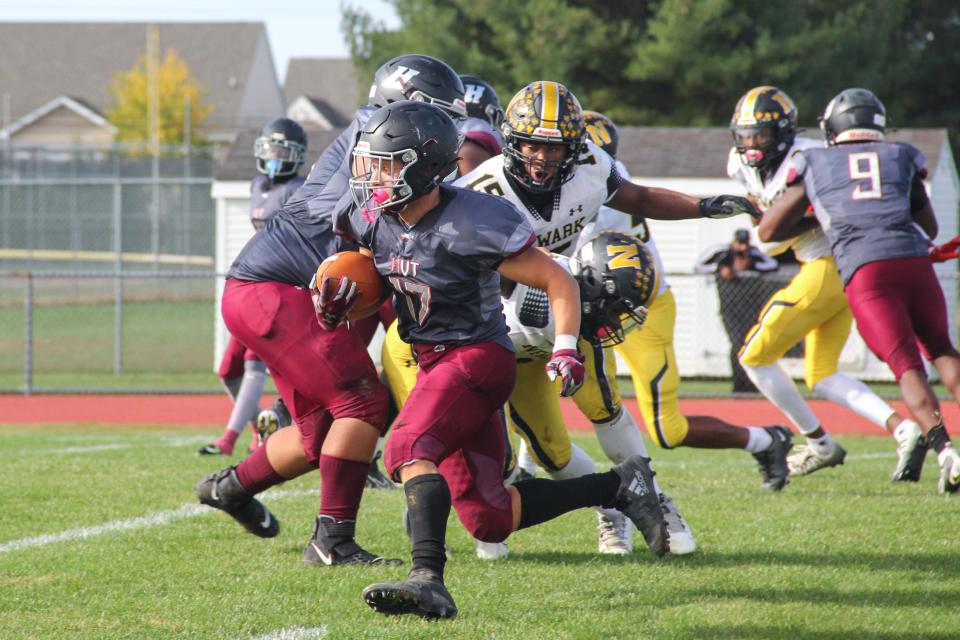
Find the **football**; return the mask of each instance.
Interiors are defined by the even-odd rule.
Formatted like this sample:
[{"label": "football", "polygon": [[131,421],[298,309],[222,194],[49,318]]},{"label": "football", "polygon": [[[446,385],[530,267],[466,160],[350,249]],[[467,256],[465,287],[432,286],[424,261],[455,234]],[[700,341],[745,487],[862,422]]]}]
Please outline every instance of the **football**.
[{"label": "football", "polygon": [[357,251],[345,251],[334,254],[323,261],[317,269],[316,280],[319,284],[324,277],[337,278],[345,277],[356,283],[359,293],[359,300],[350,311],[347,317],[351,320],[358,320],[374,314],[384,302],[388,291],[376,269],[373,259]]}]

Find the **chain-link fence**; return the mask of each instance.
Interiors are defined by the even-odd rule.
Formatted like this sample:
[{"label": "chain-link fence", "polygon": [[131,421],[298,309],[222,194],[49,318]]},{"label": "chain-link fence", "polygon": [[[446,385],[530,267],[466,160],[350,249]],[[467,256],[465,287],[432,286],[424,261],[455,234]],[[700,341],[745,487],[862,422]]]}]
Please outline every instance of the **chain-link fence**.
[{"label": "chain-link fence", "polygon": [[[172,271],[0,272],[0,392],[216,392],[221,388],[214,372],[216,328],[221,321],[216,305],[217,274],[209,270],[182,270]],[[786,284],[794,273],[787,270],[761,276],[742,277],[737,286],[728,288],[710,275],[673,274],[668,277],[678,304],[674,343],[681,376],[731,380],[731,351],[737,347],[771,294]],[[868,351],[854,328],[841,356],[840,370],[867,380],[892,380],[889,370]],[[940,278],[950,304],[950,327],[956,327],[956,274]],[[789,351],[783,365],[794,378],[802,377],[802,344]],[[376,346],[370,352],[376,358]]]}]

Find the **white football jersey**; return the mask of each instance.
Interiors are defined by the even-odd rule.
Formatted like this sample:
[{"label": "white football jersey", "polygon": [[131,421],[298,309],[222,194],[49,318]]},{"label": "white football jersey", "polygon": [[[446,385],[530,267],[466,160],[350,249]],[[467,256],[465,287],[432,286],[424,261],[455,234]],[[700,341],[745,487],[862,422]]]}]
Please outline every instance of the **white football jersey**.
[{"label": "white football jersey", "polygon": [[[804,138],[795,138],[794,142],[783,161],[771,177],[765,183],[761,171],[748,165],[738,152],[736,147],[731,148],[728,158],[727,172],[730,177],[740,183],[751,197],[755,198],[761,211],[765,211],[783,193],[792,164],[790,160],[794,154],[808,148],[822,148],[824,143]],[[792,248],[798,260],[807,262],[831,255],[830,247],[825,235],[819,227],[807,231],[785,241],[767,243],[760,241],[756,226],[751,230],[751,242],[769,255],[776,255]]]},{"label": "white football jersey", "polygon": [[490,158],[471,172],[455,181],[454,185],[505,197],[526,214],[538,238],[539,245],[555,253],[569,256],[573,253],[578,239],[584,228],[596,218],[601,206],[613,196],[620,181],[612,157],[588,140],[579,160],[573,177],[554,193],[552,212],[549,221],[520,198],[506,178],[503,167],[504,155]]},{"label": "white football jersey", "polygon": [[[668,285],[662,261],[655,243],[645,223],[634,225],[632,217],[628,214],[606,206],[602,206],[595,221],[586,225],[577,244],[577,250],[590,239],[593,235],[602,231],[616,231],[633,236],[641,240],[651,252],[654,259],[657,271],[660,276],[660,286],[657,294],[658,296],[667,290]],[[624,181],[630,180],[630,174],[622,162],[616,159],[616,167]]]},{"label": "white football jersey", "polygon": [[[515,347],[519,361],[548,358],[552,355],[555,332],[554,323],[546,292],[517,283],[509,298],[502,298],[504,312],[510,339]],[[569,257],[554,255],[555,261],[570,273]]]}]

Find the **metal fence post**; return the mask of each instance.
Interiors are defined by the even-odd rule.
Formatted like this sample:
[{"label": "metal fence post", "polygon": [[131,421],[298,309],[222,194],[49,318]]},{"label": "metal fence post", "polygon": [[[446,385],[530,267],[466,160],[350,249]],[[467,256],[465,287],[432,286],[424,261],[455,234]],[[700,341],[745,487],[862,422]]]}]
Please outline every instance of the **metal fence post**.
[{"label": "metal fence post", "polygon": [[114,185],[113,212],[115,261],[114,266],[114,297],[115,311],[114,350],[114,374],[121,374],[123,370],[123,284],[122,271],[123,267],[122,244],[122,187],[118,176]]},{"label": "metal fence post", "polygon": [[24,394],[30,396],[33,389],[33,308],[34,304],[33,275],[31,271],[27,271],[26,275],[24,299]]}]

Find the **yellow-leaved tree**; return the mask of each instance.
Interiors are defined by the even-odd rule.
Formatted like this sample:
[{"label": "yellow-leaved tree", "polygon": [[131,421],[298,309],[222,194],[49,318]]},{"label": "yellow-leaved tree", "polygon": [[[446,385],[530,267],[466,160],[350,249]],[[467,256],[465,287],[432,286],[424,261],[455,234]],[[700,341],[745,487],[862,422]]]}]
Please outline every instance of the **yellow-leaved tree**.
[{"label": "yellow-leaved tree", "polygon": [[[204,139],[196,132],[211,113],[213,107],[204,103],[206,89],[193,77],[188,65],[174,49],[168,49],[162,61],[157,66],[155,83],[157,115],[156,121],[159,144],[183,145],[188,117],[189,121],[191,144],[202,144]],[[115,103],[106,116],[117,129],[116,141],[121,142],[149,142],[153,140],[150,114],[151,90],[149,67],[147,57],[143,55],[131,71],[115,73],[112,88]]]}]

